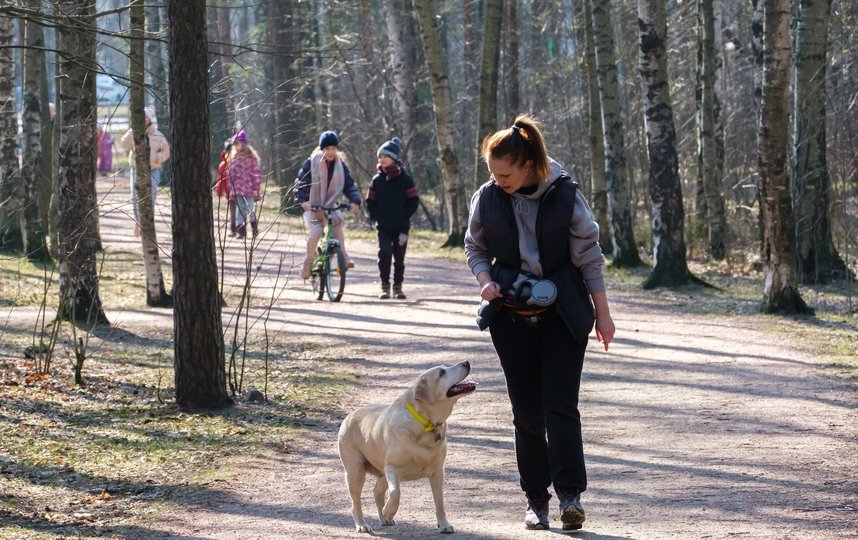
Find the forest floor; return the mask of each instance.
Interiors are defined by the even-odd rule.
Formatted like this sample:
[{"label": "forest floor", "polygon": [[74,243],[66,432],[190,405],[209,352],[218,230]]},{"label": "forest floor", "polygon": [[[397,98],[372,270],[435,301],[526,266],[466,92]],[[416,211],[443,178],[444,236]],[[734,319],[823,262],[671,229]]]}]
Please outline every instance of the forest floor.
[{"label": "forest floor", "polygon": [[[112,423],[143,417],[138,435],[159,433],[163,422],[175,422],[181,438],[131,487],[108,476],[87,483],[88,503],[66,503],[44,470],[61,476],[76,468],[39,467],[40,460],[20,457],[33,442],[0,441],[0,538],[67,538],[88,537],[224,539],[311,538],[361,538],[354,529],[336,446],[337,425],[350,410],[368,403],[391,403],[425,368],[469,359],[479,389],[460,400],[449,420],[445,496],[448,517],[462,539],[512,539],[549,537],[561,531],[554,498],[550,533],[523,530],[524,501],[518,484],[509,407],[504,381],[488,335],[475,327],[477,284],[461,261],[442,259],[416,248],[407,255],[405,301],[379,301],[375,248],[369,234],[350,234],[347,246],[358,266],[347,274],[346,294],[338,304],[314,300],[308,286],[287,273],[299,264],[303,232],[291,220],[279,224],[276,236],[264,217],[253,288],[259,300],[250,311],[266,318],[271,378],[288,372],[288,383],[268,391],[268,403],[236,403],[234,418],[246,419],[231,426],[232,445],[221,453],[210,452],[189,432],[210,420],[209,415],[183,416],[160,402],[171,400],[172,370],[158,364],[159,384],[144,384],[134,389],[150,398],[138,416],[133,410]],[[580,400],[589,482],[582,500],[588,516],[583,529],[570,537],[600,540],[702,538],[858,539],[858,376],[858,331],[853,314],[833,323],[822,318],[784,318],[755,314],[756,299],[691,287],[647,293],[638,286],[645,273],[610,271],[607,282],[617,336],[607,353],[592,335],[584,369]],[[48,416],[29,402],[51,391],[64,400],[108,385],[103,375],[84,390],[43,386],[17,379],[27,372],[14,339],[0,339],[0,437],[40,422],[32,417],[4,425],[21,410]],[[172,328],[170,309],[144,309],[138,308],[107,309],[114,334],[95,333],[102,349],[157,341],[162,350],[134,360],[151,371],[154,357],[169,356]],[[404,483],[396,526],[379,527],[369,485],[364,490],[364,510],[378,537],[402,539],[433,537],[438,534],[428,482]],[[104,244],[117,253],[140,253],[117,194],[113,206],[103,205],[101,223]],[[36,309],[20,305],[0,308],[7,333],[20,339],[35,322]],[[225,244],[225,273],[240,282],[247,252],[232,238]],[[288,415],[289,432],[267,431]],[[159,222],[159,238],[168,244],[167,219]],[[56,490],[51,500],[35,493],[48,484]],[[300,385],[317,389],[297,404]],[[182,440],[195,449],[193,456],[183,451]],[[162,216],[170,201],[161,194]],[[64,503],[65,522],[55,516]],[[258,371],[247,376],[259,387]],[[80,433],[100,433],[101,425]],[[75,483],[84,469],[77,464]]]}]

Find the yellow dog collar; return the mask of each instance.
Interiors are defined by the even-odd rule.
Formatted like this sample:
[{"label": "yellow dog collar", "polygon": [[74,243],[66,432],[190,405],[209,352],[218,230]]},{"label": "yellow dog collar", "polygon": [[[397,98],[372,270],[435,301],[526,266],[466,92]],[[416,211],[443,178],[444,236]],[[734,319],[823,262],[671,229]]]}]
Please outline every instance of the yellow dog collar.
[{"label": "yellow dog collar", "polygon": [[418,422],[424,426],[424,432],[435,432],[438,426],[422,417],[416,410],[413,405],[409,402],[406,403],[408,409],[411,414]]}]

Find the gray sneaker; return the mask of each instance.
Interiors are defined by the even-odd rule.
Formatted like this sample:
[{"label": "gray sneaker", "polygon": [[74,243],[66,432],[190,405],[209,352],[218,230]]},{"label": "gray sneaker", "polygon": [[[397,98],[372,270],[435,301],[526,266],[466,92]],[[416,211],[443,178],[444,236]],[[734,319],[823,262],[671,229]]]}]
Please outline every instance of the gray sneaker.
[{"label": "gray sneaker", "polygon": [[524,522],[527,529],[532,530],[549,530],[549,499],[551,498],[550,493],[547,497],[535,499],[527,498],[528,504],[524,518]]},{"label": "gray sneaker", "polygon": [[580,501],[580,493],[576,491],[566,492],[558,491],[558,497],[560,501],[560,508],[562,527],[563,531],[577,530],[582,528],[585,520],[585,513]]}]

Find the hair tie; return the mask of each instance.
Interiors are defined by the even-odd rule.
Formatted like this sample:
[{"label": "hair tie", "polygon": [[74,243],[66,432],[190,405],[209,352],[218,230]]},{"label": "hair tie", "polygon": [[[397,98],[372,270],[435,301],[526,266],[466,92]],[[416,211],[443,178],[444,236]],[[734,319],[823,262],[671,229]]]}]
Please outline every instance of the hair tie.
[{"label": "hair tie", "polygon": [[527,144],[530,144],[530,138],[522,134],[521,129],[523,129],[519,126],[514,124],[511,127],[512,131],[519,136],[520,139]]}]

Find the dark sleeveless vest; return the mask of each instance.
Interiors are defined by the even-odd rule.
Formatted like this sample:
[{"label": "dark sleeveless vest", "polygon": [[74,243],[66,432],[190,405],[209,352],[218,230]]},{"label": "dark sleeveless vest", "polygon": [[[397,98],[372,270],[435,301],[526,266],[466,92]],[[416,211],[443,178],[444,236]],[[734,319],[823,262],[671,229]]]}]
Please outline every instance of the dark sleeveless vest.
[{"label": "dark sleeveless vest", "polygon": [[[557,178],[540,198],[537,214],[536,229],[540,261],[543,272],[542,278],[551,280],[557,286],[559,312],[576,341],[584,341],[593,327],[594,313],[589,294],[579,269],[571,263],[569,247],[569,230],[575,205],[577,185],[569,176],[564,174]],[[482,232],[486,241],[489,253],[494,259],[492,275],[506,293],[521,270],[518,231],[512,205],[512,198],[492,180],[482,186],[479,197],[479,209]]]}]

